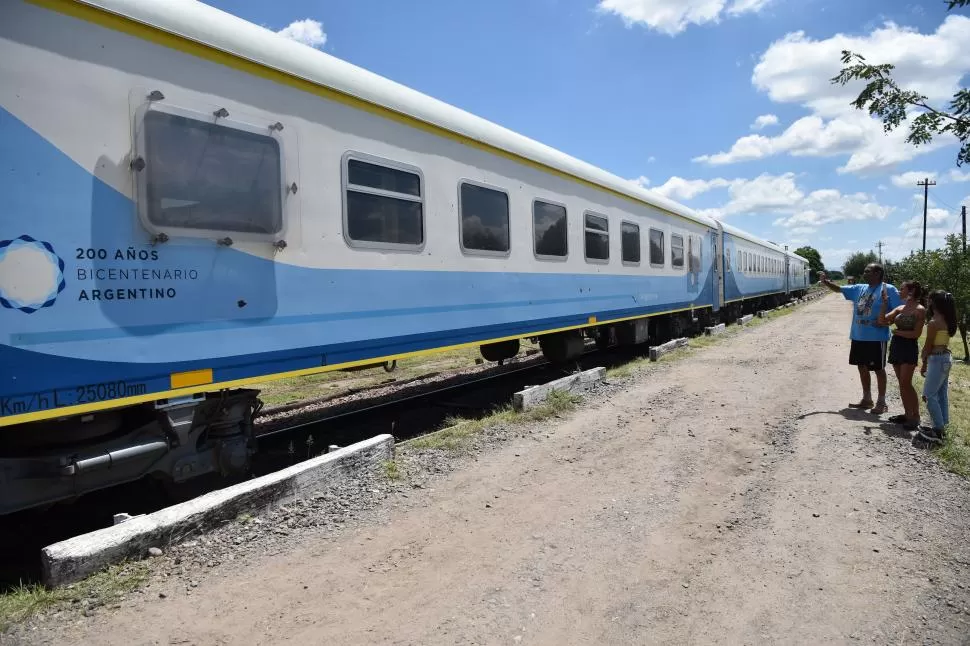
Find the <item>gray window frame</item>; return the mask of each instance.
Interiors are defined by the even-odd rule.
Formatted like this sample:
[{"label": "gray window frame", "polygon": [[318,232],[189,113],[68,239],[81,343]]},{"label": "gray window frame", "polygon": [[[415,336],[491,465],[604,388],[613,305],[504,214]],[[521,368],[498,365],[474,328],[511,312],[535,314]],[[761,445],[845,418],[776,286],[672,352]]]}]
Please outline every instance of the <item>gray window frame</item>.
[{"label": "gray window frame", "polygon": [[[342,235],[346,244],[351,248],[367,250],[383,250],[419,253],[425,248],[427,241],[427,217],[425,183],[423,172],[416,166],[361,152],[352,150],[344,153],[341,158]],[[348,193],[351,189],[355,192],[421,203],[421,224],[422,242],[417,245],[398,243],[366,241],[352,239],[349,234]],[[352,159],[371,164],[418,175],[420,196],[416,196],[364,186],[349,184],[349,163]]]},{"label": "gray window frame", "polygon": [[132,160],[140,156],[147,166],[141,171],[131,170],[134,174],[133,180],[136,196],[136,211],[143,228],[154,234],[163,234],[173,237],[216,239],[230,238],[241,241],[277,241],[285,239],[288,228],[287,198],[289,194],[286,161],[287,146],[279,132],[266,126],[262,127],[228,117],[218,119],[218,125],[243,132],[266,136],[275,140],[279,151],[280,193],[280,225],[276,231],[265,233],[246,232],[229,229],[209,229],[160,225],[149,220],[146,200],[147,196],[148,166],[152,161],[142,156],[146,154],[146,134],[145,121],[148,114],[154,112],[181,117],[205,123],[214,123],[213,114],[157,102],[153,102],[136,110],[133,116],[135,134],[134,138],[135,148]]},{"label": "gray window frame", "polygon": [[[608,215],[588,210],[583,211],[583,247],[585,262],[593,264],[609,265],[612,256],[611,249],[610,221]],[[607,259],[590,258],[587,252],[586,235],[587,231],[586,220],[587,216],[591,216],[602,219],[606,221],[606,232],[593,229],[588,232],[600,235],[606,235],[607,245]]]},{"label": "gray window frame", "polygon": [[[544,261],[561,262],[568,260],[569,254],[569,222],[568,207],[563,203],[552,200],[541,198],[534,198],[532,202],[532,207],[531,211],[532,219],[532,243],[533,254],[536,259]],[[542,254],[537,253],[536,248],[535,209],[537,202],[564,208],[566,217],[566,255],[561,256]]]},{"label": "gray window frame", "polygon": [[[506,258],[510,257],[513,245],[511,221],[512,203],[509,191],[498,186],[465,178],[460,178],[457,185],[458,214],[458,239],[459,247],[463,255],[499,258]],[[466,184],[502,193],[506,196],[507,202],[508,242],[508,248],[505,252],[465,248],[463,238],[463,227],[464,223],[462,197],[462,187]]]},{"label": "gray window frame", "polygon": [[[641,265],[643,252],[641,230],[640,224],[627,220],[621,220],[620,241],[621,261],[622,265],[635,267]],[[635,261],[628,261],[623,258],[623,232],[624,225],[628,225],[636,229],[637,237],[638,255],[641,260]]]},{"label": "gray window frame", "polygon": [[[671,269],[677,270],[686,271],[688,263],[687,260],[687,248],[684,235],[679,233],[675,233],[671,232]],[[680,248],[682,253],[682,260],[680,265],[674,265],[674,238],[678,236],[681,240]]]},{"label": "gray window frame", "polygon": [[[648,227],[648,263],[650,267],[662,269],[666,267],[666,232],[661,229],[653,227]],[[650,237],[653,232],[659,233],[661,237],[661,253],[662,259],[660,263],[656,263],[653,261],[652,248]]]}]

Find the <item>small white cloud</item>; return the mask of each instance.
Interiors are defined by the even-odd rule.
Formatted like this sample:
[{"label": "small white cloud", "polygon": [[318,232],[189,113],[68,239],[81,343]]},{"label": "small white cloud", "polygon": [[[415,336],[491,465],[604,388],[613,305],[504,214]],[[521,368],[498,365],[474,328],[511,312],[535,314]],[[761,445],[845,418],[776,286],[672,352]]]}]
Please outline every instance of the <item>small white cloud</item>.
[{"label": "small white cloud", "polygon": [[654,156],[650,156],[647,161],[649,163],[653,163],[656,161],[656,157]]},{"label": "small white cloud", "polygon": [[650,179],[647,177],[642,175],[634,179],[630,180],[631,182],[641,188],[647,188],[650,184]]},{"label": "small white cloud", "polygon": [[323,24],[319,21],[307,18],[307,19],[295,21],[291,23],[283,29],[277,32],[279,35],[311,47],[318,48],[322,47],[327,41],[327,35],[323,29]]},{"label": "small white cloud", "polygon": [[910,171],[891,176],[891,181],[894,186],[901,188],[911,188],[917,186],[917,182],[927,179],[933,181],[937,181],[937,173],[926,171]]},{"label": "small white cloud", "polygon": [[765,114],[757,117],[751,126],[751,130],[760,130],[766,127],[776,125],[780,122],[777,116],[773,114]]},{"label": "small white cloud", "polygon": [[681,33],[691,24],[718,23],[722,15],[737,16],[747,13],[756,13],[766,6],[771,0],[735,0],[728,6],[728,0],[600,0],[596,8],[601,12],[614,14],[620,17],[628,27],[638,24],[672,36]]},{"label": "small white cloud", "polygon": [[956,169],[953,169],[949,172],[948,177],[949,181],[956,182],[970,182],[970,172],[962,172]]}]

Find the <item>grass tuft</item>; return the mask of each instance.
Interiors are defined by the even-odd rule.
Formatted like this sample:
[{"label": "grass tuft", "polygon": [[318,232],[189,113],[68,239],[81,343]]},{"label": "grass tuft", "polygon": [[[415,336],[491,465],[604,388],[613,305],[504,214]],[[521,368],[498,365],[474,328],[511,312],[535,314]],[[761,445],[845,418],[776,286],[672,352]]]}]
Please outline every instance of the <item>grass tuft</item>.
[{"label": "grass tuft", "polygon": [[384,475],[390,480],[395,481],[401,479],[402,475],[395,460],[388,460],[383,462]]},{"label": "grass tuft", "polygon": [[22,623],[39,614],[67,603],[80,608],[96,608],[117,601],[124,595],[141,587],[148,578],[148,565],[142,562],[117,565],[70,586],[51,589],[38,584],[20,585],[0,594],[0,634],[9,630],[12,626]]},{"label": "grass tuft", "polygon": [[541,405],[522,412],[516,412],[511,405],[504,406],[481,418],[469,419],[458,417],[450,417],[445,422],[445,427],[440,430],[406,442],[410,448],[421,450],[428,449],[436,449],[454,451],[464,449],[470,440],[488,428],[500,425],[514,425],[537,421],[566,414],[574,410],[581,396],[563,391],[553,390]]}]

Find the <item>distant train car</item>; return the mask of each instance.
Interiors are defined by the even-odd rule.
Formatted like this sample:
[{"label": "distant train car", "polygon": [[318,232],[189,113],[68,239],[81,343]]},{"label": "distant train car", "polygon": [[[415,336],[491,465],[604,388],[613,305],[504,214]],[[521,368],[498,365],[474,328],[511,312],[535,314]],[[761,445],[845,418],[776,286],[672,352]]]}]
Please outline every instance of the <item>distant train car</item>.
[{"label": "distant train car", "polygon": [[521,338],[538,338],[546,357],[565,362],[581,353],[585,336],[603,345],[669,337],[797,290],[797,257],[765,241],[708,218],[567,155],[209,6],[188,0],[9,0],[0,7],[0,486],[0,514],[45,504],[150,475],[175,484],[210,472],[234,476],[248,471],[258,392],[246,386],[272,379],[380,363],[460,345],[480,346],[484,358],[495,361],[515,356]]}]

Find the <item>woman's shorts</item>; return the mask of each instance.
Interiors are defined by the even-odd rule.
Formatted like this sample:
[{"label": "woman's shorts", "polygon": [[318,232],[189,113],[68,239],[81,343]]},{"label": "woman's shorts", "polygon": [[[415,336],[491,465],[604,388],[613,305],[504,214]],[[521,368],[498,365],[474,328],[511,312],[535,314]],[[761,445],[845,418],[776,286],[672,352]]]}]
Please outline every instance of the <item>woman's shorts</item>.
[{"label": "woman's shorts", "polygon": [[905,338],[895,335],[892,338],[889,351],[889,358],[888,362],[893,365],[905,364],[914,365],[918,364],[919,354],[917,340]]}]

